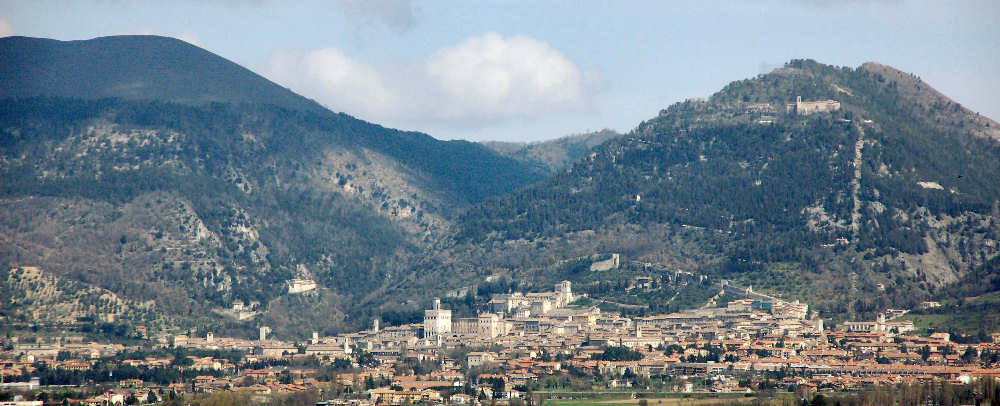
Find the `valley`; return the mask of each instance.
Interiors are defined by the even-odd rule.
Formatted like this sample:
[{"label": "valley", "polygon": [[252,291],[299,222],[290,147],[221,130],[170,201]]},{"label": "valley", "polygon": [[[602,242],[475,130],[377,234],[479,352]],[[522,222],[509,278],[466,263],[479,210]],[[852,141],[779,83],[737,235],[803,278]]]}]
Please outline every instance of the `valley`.
[{"label": "valley", "polygon": [[0,395],[11,390],[92,404],[205,402],[349,405],[436,403],[521,405],[582,402],[581,393],[626,395],[640,402],[718,392],[736,403],[743,392],[757,404],[784,404],[830,392],[844,400],[883,396],[880,388],[901,388],[891,396],[939,391],[995,393],[1000,346],[1000,124],[957,103],[914,75],[872,61],[853,68],[798,58],[751,78],[735,80],[711,95],[670,104],[626,133],[608,129],[534,142],[445,141],[421,132],[394,129],[334,111],[192,43],[154,35],[123,35],[73,42],[14,36],[0,38],[0,322]]}]

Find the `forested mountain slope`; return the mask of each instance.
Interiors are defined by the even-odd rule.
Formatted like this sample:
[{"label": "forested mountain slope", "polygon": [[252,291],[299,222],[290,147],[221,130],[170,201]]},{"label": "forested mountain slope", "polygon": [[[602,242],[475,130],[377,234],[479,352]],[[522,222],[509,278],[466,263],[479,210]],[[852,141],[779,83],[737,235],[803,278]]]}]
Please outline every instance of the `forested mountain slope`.
[{"label": "forested mountain slope", "polygon": [[[36,295],[32,283],[23,283],[22,267],[37,267],[37,280],[50,280],[78,304],[93,301],[70,291],[111,292],[121,299],[115,306],[74,307],[80,320],[102,319],[156,327],[195,326],[247,332],[259,325],[270,325],[277,334],[356,327],[361,321],[344,317],[358,310],[358,299],[372,294],[407,269],[449,228],[462,209],[489,197],[504,194],[541,179],[534,169],[473,142],[437,140],[425,134],[394,130],[321,109],[295,107],[306,100],[288,91],[289,98],[248,93],[234,95],[217,88],[176,89],[175,82],[149,79],[155,72],[137,68],[144,63],[136,57],[127,61],[106,60],[92,75],[107,74],[106,83],[114,83],[121,72],[107,66],[136,65],[133,77],[156,86],[141,97],[102,98],[76,97],[75,90],[51,91],[62,97],[5,97],[0,103],[0,259],[11,267],[0,270],[6,295]],[[195,61],[190,67],[160,66],[207,77],[216,74],[252,83],[232,82],[232,90],[282,89],[250,72],[176,39],[127,37],[59,44],[71,48],[62,63],[73,64],[75,55],[116,57],[148,55],[145,46],[167,42],[179,60]],[[3,301],[2,316],[11,323],[33,323],[31,301]],[[18,39],[2,42],[31,62],[35,41]],[[302,294],[289,294],[288,281],[297,278],[316,281],[319,288]],[[200,67],[234,69],[223,72],[197,72],[201,59],[225,61]],[[5,82],[5,95],[30,95],[30,83],[22,89]],[[244,320],[232,306],[245,304]],[[16,63],[4,55],[4,71]]]},{"label": "forested mountain slope", "polygon": [[483,144],[505,156],[519,160],[535,167],[542,173],[551,174],[561,171],[570,166],[589,152],[592,148],[620,135],[613,130],[606,129],[596,132],[572,135],[546,141],[526,143],[502,142],[484,142]]},{"label": "forested mountain slope", "polygon": [[[909,308],[928,298],[986,295],[996,290],[1000,242],[1000,125],[947,99],[915,76],[873,62],[857,68],[833,67],[806,60],[793,61],[772,73],[732,83],[709,98],[674,104],[626,135],[602,133],[524,146],[439,141],[421,133],[393,130],[329,111],[226,60],[176,39],[137,36],[66,42],[14,37],[0,40],[0,71],[12,78],[0,87],[0,259],[11,266],[0,268],[0,319],[9,324],[106,322],[110,331],[127,331],[136,324],[165,329],[196,326],[246,336],[257,326],[270,325],[279,336],[356,328],[378,315],[388,322],[410,322],[431,295],[472,285],[485,295],[523,282],[539,289],[562,277],[586,282],[598,290],[653,269],[665,276],[678,269],[723,278],[812,303],[822,318],[867,317],[887,307]],[[586,259],[619,252],[631,273],[589,274]],[[304,293],[288,292],[292,279],[315,280],[317,287]],[[687,305],[705,299],[703,286],[682,295]],[[44,308],[70,312],[67,317],[39,319]],[[651,301],[683,288],[647,294]]]},{"label": "forested mountain slope", "polygon": [[[449,255],[432,266],[491,274],[517,274],[522,268],[547,264],[595,252],[621,252],[632,259],[684,269],[694,269],[817,303],[820,314],[836,317],[867,315],[890,306],[909,307],[962,280],[971,270],[989,266],[1000,251],[1000,219],[997,207],[1000,190],[1000,130],[996,123],[954,103],[914,76],[873,62],[856,68],[830,66],[799,59],[769,74],[732,83],[706,100],[691,100],[673,105],[625,136],[605,142],[567,171],[528,188],[478,204],[464,215]],[[785,107],[800,97],[806,102],[829,100],[840,103],[837,110],[800,115]],[[465,256],[470,262],[451,260]]]}]

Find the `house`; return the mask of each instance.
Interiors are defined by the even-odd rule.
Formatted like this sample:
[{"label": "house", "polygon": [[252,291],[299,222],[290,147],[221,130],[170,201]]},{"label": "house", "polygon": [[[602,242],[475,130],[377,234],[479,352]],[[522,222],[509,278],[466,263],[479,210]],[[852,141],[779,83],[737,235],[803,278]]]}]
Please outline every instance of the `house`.
[{"label": "house", "polygon": [[218,360],[214,359],[210,357],[188,357],[193,359],[194,363],[188,368],[199,371],[208,370],[222,370],[222,363]]},{"label": "house", "polygon": [[124,388],[139,388],[144,385],[144,381],[140,379],[126,379],[119,381],[119,387]]},{"label": "house", "polygon": [[298,348],[290,344],[271,344],[265,345],[256,348],[254,352],[262,357],[269,358],[278,358],[285,354],[294,354],[298,353]]},{"label": "house", "polygon": [[368,391],[370,399],[376,403],[386,403],[394,405],[399,405],[405,403],[414,403],[422,401],[429,402],[438,402],[441,398],[440,393],[436,391],[427,389],[420,391],[398,391],[388,388],[378,388]]},{"label": "house", "polygon": [[342,345],[336,344],[313,344],[306,347],[304,354],[318,356],[327,356],[331,358],[350,358],[351,349],[346,343]]},{"label": "house", "polygon": [[480,366],[486,364],[492,363],[496,361],[496,354],[491,352],[471,352],[467,354],[467,363],[470,368]]}]

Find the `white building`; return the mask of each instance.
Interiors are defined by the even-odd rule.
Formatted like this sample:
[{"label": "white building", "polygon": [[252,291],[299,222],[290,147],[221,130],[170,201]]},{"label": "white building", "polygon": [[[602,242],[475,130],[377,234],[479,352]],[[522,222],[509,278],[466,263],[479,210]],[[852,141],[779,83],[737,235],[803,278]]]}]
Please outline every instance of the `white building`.
[{"label": "white building", "polygon": [[503,327],[500,319],[498,315],[490,313],[485,313],[478,316],[478,335],[483,338],[495,338],[503,333]]},{"label": "white building", "polygon": [[786,104],[786,112],[801,115],[806,115],[815,113],[836,111],[840,109],[840,102],[833,100],[829,100],[811,101],[803,102],[801,96],[798,96],[795,103]]},{"label": "white building", "polygon": [[573,295],[571,289],[571,281],[563,281],[556,284],[555,290],[557,294],[557,307],[561,307],[567,305],[573,301]]},{"label": "white building", "polygon": [[302,279],[296,278],[288,281],[288,293],[293,294],[302,293],[313,290],[317,288],[317,284],[313,280],[309,279]]},{"label": "white building", "polygon": [[424,323],[424,336],[429,338],[447,334],[451,332],[452,326],[451,310],[444,310],[440,308],[440,298],[435,298],[433,302],[433,309],[425,310]]}]

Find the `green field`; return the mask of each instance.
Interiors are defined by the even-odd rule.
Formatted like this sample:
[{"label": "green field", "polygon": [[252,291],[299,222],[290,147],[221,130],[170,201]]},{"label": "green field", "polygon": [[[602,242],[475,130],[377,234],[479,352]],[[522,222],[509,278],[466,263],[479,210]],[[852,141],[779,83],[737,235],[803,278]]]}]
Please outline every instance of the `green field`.
[{"label": "green field", "polygon": [[983,339],[988,340],[990,334],[1000,332],[1000,292],[993,292],[985,295],[959,300],[950,300],[942,303],[942,307],[908,314],[901,317],[902,320],[912,320],[919,333],[927,334],[934,331],[947,332],[958,332],[966,335],[979,336]]}]

